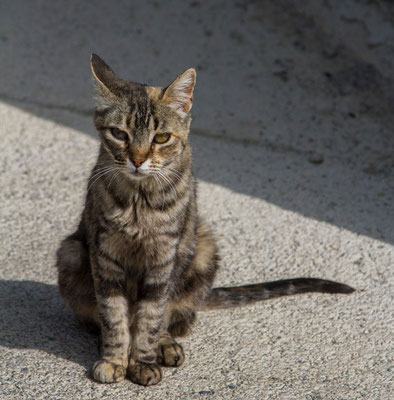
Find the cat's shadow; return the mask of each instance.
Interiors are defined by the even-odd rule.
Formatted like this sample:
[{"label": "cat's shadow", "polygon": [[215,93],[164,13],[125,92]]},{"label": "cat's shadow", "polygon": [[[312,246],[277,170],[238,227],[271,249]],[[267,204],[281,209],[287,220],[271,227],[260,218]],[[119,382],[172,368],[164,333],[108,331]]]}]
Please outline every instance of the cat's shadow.
[{"label": "cat's shadow", "polygon": [[37,349],[67,360],[80,364],[88,370],[98,356],[97,337],[89,334],[77,326],[71,312],[67,310],[59,293],[57,286],[38,282],[24,280],[20,281],[10,280],[0,280],[0,345],[12,349]]}]

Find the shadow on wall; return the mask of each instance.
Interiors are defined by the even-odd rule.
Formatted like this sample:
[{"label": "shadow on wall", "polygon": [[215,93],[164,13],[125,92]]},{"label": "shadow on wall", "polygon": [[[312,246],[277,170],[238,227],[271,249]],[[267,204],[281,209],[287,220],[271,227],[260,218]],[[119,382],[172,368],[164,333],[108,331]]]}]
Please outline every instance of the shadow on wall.
[{"label": "shadow on wall", "polygon": [[84,366],[88,370],[98,357],[97,338],[88,334],[76,326],[71,312],[65,312],[65,307],[58,290],[58,286],[30,281],[8,281],[0,280],[0,345],[11,348],[24,349],[37,349],[74,362]]},{"label": "shadow on wall", "polygon": [[[220,114],[221,108],[241,114],[256,116],[261,111],[268,120],[270,110],[283,107],[278,98],[264,104],[272,108],[260,110],[259,100],[265,97],[253,87],[253,80],[259,79],[280,58],[277,75],[267,77],[267,85],[273,81],[284,99],[286,95],[292,96],[285,86],[294,67],[281,52],[282,44],[272,42],[276,37],[271,29],[275,21],[270,21],[270,15],[283,14],[279,5],[273,10],[261,10],[258,19],[248,11],[249,4],[261,4],[251,1],[229,3],[192,1],[188,3],[170,2],[165,7],[154,1],[138,7],[125,0],[114,3],[105,1],[91,2],[69,1],[67,7],[59,8],[56,2],[44,2],[33,9],[29,3],[9,2],[0,7],[0,50],[8,56],[0,58],[0,68],[7,79],[0,79],[0,100],[91,135],[95,135],[92,119],[92,88],[88,58],[92,50],[102,56],[121,76],[131,75],[123,71],[132,71],[135,80],[167,84],[177,74],[192,64],[211,81],[217,76],[216,87],[225,87],[226,92],[214,91],[207,85],[196,88],[195,123],[205,118],[231,125],[231,117]],[[352,155],[354,163],[343,159],[342,141],[329,141],[329,157],[322,163],[319,157],[311,160],[305,137],[294,147],[294,137],[301,138],[304,132],[292,132],[292,126],[284,124],[287,138],[272,131],[268,144],[257,140],[255,144],[242,144],[226,137],[220,140],[200,135],[192,135],[196,174],[202,180],[224,186],[234,191],[261,198],[280,207],[384,241],[394,243],[394,229],[389,217],[393,215],[393,190],[389,186],[389,179],[376,168],[363,173],[371,158],[368,146],[362,146],[365,136],[351,138],[347,144],[354,142],[358,151]],[[346,91],[362,84],[363,91],[379,79],[373,69],[375,80],[364,81],[347,75],[339,80],[327,75],[338,86],[344,79]],[[373,143],[389,143],[386,131],[377,129],[373,134]],[[253,29],[269,26],[263,41],[253,42]],[[222,80],[220,71],[231,72],[236,90],[236,97],[228,85],[228,77]],[[294,44],[301,59],[310,56],[299,42]],[[303,18],[303,28],[313,36],[310,20]],[[307,104],[313,103],[313,95],[322,88],[312,87]],[[330,48],[326,56],[335,60],[337,48]],[[312,124],[311,131],[319,131],[319,125]],[[252,104],[257,104],[257,109],[250,114]],[[390,154],[383,162],[391,162]],[[299,86],[308,84],[306,80],[300,82]],[[310,117],[308,110],[304,110],[306,117]],[[212,114],[211,109],[217,110],[218,114]],[[189,24],[180,24],[184,19]],[[286,5],[292,2],[280,1]]]}]

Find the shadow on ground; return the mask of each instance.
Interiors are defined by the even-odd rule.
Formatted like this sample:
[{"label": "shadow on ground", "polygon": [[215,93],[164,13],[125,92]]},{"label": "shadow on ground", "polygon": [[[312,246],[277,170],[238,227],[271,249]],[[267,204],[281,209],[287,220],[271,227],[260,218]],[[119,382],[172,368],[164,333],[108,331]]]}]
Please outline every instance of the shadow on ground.
[{"label": "shadow on ground", "polygon": [[[387,217],[393,213],[393,194],[388,189],[388,180],[361,174],[357,171],[340,163],[328,162],[318,165],[312,164],[307,157],[292,155],[285,152],[270,152],[255,146],[229,143],[224,143],[220,140],[196,136],[192,139],[195,170],[198,177],[204,181],[224,186],[234,191],[263,199],[280,207],[320,221],[324,221],[343,228],[390,243],[394,243],[393,222]],[[208,206],[215,207],[214,198]]]},{"label": "shadow on ground", "polygon": [[71,312],[66,312],[63,302],[56,286],[32,281],[26,281],[0,280],[0,345],[13,349],[36,349],[79,364],[89,369],[98,356],[97,345],[97,338],[78,328],[74,322]]}]

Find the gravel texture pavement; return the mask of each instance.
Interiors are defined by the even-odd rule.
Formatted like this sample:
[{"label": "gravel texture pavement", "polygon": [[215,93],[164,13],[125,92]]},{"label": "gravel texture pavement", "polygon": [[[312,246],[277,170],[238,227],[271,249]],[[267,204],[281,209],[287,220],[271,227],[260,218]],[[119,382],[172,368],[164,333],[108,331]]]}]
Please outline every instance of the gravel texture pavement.
[{"label": "gravel texture pavement", "polygon": [[[0,2],[0,280],[0,399],[391,399],[393,379],[394,150],[393,119],[394,9],[389,1],[274,1],[190,1],[146,2],[68,1],[19,1]],[[96,338],[78,329],[57,290],[54,256],[60,240],[76,226],[82,207],[88,175],[99,146],[92,124],[92,88],[88,58],[92,52],[99,54],[122,77],[164,86],[189,66],[197,67],[197,85],[191,134],[201,213],[211,222],[221,244],[222,266],[216,284],[233,285],[303,276],[320,277],[345,282],[358,290],[350,296],[313,294],[284,298],[233,310],[202,313],[192,335],[183,340],[187,360],[180,369],[165,369],[163,381],[157,387],[143,388],[126,381],[113,385],[98,384],[89,378],[89,369],[98,356]]]}]

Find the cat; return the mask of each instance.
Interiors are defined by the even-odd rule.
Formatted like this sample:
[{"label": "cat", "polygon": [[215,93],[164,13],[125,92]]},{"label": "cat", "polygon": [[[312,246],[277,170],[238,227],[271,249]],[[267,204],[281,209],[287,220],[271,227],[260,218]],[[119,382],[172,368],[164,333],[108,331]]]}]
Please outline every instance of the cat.
[{"label": "cat", "polygon": [[177,367],[183,363],[185,356],[181,346],[174,338],[186,335],[193,325],[198,310],[239,306],[275,297],[307,292],[352,293],[354,289],[341,283],[311,278],[299,278],[237,287],[211,288],[219,265],[218,251],[214,236],[207,225],[198,215],[196,199],[196,181],[191,170],[191,148],[188,141],[196,73],[192,67],[180,75],[166,88],[149,86],[120,79],[102,59],[93,53],[90,64],[95,82],[98,103],[93,121],[101,139],[100,149],[97,162],[90,176],[84,209],[77,231],[63,240],[57,253],[58,282],[61,295],[75,314],[77,322],[100,333],[100,359],[92,366],[92,376],[96,381],[108,383],[119,382],[127,376],[134,383],[146,386],[156,384],[162,380],[162,366]]}]

